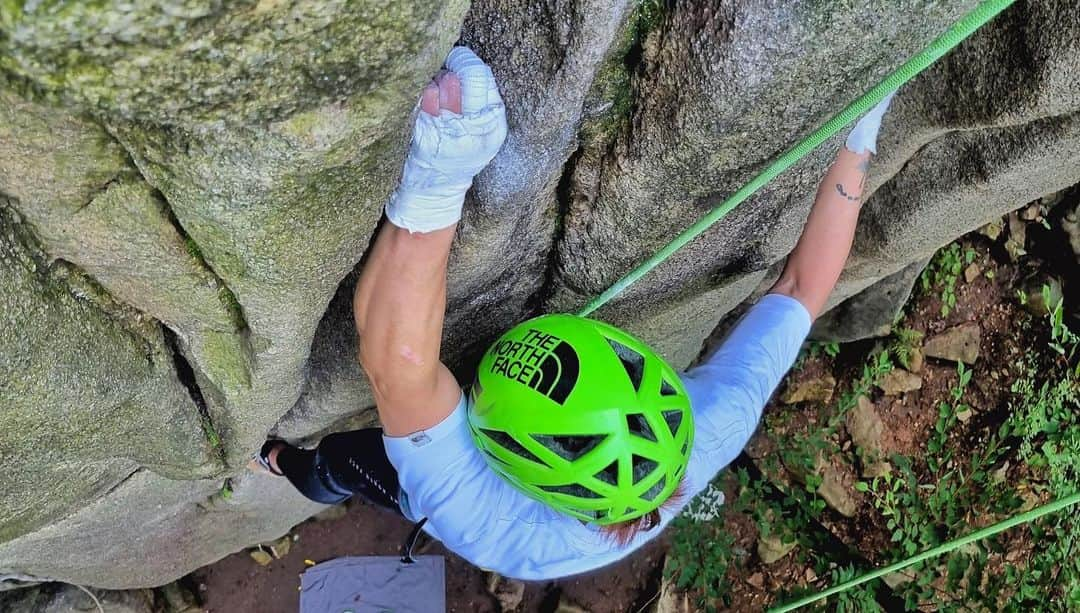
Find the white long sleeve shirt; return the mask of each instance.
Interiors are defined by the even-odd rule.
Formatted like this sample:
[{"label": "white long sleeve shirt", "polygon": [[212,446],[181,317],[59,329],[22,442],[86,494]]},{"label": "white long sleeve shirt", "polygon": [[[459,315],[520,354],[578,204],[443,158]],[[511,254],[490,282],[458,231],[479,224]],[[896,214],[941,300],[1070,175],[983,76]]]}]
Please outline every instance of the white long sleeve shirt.
[{"label": "white long sleeve shirt", "polygon": [[[589,571],[619,560],[657,536],[685,505],[661,511],[661,526],[638,534],[630,543],[621,547],[595,525],[585,524],[524,495],[491,469],[472,439],[467,420],[467,401],[464,395],[455,410],[436,427],[404,437],[383,437],[389,459],[398,471],[403,495],[403,511],[412,519],[429,518],[424,529],[451,550],[476,565],[509,577],[530,580],[548,580]],[[695,422],[695,438],[684,480],[685,502],[705,489],[711,480],[739,454],[757,427],[763,407],[795,359],[812,323],[808,312],[796,299],[770,293],[750,309],[717,350],[705,362],[681,375],[690,398]]]}]

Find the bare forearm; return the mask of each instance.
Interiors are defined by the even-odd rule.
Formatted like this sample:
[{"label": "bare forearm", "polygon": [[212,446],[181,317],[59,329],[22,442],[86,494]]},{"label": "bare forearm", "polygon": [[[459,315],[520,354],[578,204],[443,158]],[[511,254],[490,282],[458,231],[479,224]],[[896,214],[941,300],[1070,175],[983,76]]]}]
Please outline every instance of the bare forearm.
[{"label": "bare forearm", "polygon": [[[372,383],[381,420],[389,435],[403,435],[435,425],[445,417],[444,413],[431,410],[433,406],[453,408],[460,392],[452,376],[439,360],[445,306],[447,261],[456,226],[428,233],[413,233],[388,223],[381,230],[354,292],[354,314],[359,335],[359,358]],[[432,404],[432,397],[442,400]]]},{"label": "bare forearm", "polygon": [[820,314],[837,282],[849,254],[862,203],[862,194],[871,157],[869,153],[855,154],[843,147],[835,162],[830,168],[821,184],[801,237],[789,257],[783,273],[771,292],[788,295],[800,301],[815,319]]},{"label": "bare forearm", "polygon": [[[445,291],[445,273],[455,226],[427,233],[413,233],[387,222],[380,230],[354,291],[354,314],[358,330],[362,333],[368,332],[370,318],[397,311],[401,304],[387,304],[395,299],[421,297],[429,298],[420,302],[412,301],[405,305],[410,318],[416,319],[419,310],[430,311],[424,319],[430,319],[430,315],[437,312],[440,323],[442,318],[442,297]],[[440,304],[428,304],[430,300],[439,298]],[[377,294],[378,300],[370,299]]]},{"label": "bare forearm", "polygon": [[454,47],[447,56],[446,67],[423,91],[401,180],[386,205],[387,221],[377,237],[354,293],[354,316],[359,338],[359,361],[371,381],[383,429],[389,436],[403,436],[438,425],[459,405],[461,390],[451,372],[439,360],[446,303],[447,269],[450,251],[465,195],[475,177],[495,156],[506,137],[505,109],[490,68],[467,47]]}]

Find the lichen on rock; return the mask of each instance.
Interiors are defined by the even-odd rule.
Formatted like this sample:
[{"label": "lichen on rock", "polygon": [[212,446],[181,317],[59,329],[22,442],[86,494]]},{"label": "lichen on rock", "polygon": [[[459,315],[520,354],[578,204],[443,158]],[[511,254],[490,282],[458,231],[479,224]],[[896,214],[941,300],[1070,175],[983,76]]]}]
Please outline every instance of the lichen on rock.
[{"label": "lichen on rock", "polygon": [[[367,93],[388,82],[402,81],[404,59],[423,56],[436,39],[432,26],[458,10],[460,2],[437,3],[324,0],[269,0],[226,2],[218,0],[100,1],[65,0],[48,2],[0,3],[0,68],[61,91],[73,101],[110,115],[173,124],[194,121],[253,123],[277,120],[345,98]],[[414,87],[420,82],[415,74],[405,82]]]}]

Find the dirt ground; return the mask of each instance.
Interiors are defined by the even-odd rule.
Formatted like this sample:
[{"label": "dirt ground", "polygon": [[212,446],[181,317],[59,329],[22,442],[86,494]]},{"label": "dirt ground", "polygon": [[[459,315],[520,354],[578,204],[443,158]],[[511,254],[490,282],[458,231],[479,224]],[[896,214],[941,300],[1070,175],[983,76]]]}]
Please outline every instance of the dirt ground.
[{"label": "dirt ground", "polygon": [[[258,565],[247,552],[238,552],[195,572],[188,578],[189,586],[202,602],[204,610],[210,613],[296,613],[299,609],[300,574],[305,570],[305,559],[319,562],[343,556],[396,555],[411,529],[411,524],[382,510],[364,504],[349,504],[344,517],[328,520],[310,520],[296,527],[291,533],[295,538],[287,555],[264,566]],[[561,603],[574,605],[593,613],[638,611],[657,590],[665,543],[662,536],[627,560],[596,572],[560,581],[527,583],[519,611],[554,612]],[[428,540],[417,547],[417,553],[442,555],[446,558],[447,608],[449,612],[495,613],[501,609],[487,589],[488,574],[450,553],[438,543]]]}]

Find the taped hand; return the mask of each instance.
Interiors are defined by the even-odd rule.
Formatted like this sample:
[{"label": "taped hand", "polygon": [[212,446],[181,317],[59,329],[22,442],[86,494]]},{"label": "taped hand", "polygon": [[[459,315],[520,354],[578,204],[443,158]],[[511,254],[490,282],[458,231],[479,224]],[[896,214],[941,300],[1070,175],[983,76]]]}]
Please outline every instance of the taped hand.
[{"label": "taped hand", "polygon": [[451,226],[460,219],[462,204],[473,179],[495,156],[505,139],[507,131],[505,108],[490,68],[467,47],[454,47],[446,61],[446,66],[453,74],[442,75],[426,89],[414,126],[412,140],[400,183],[386,206],[387,217],[393,224],[413,232],[429,232]]},{"label": "taped hand", "polygon": [[896,93],[895,89],[857,122],[848,137],[846,143],[846,148],[853,153],[861,154],[867,151],[876,155],[877,139],[883,117]]}]

